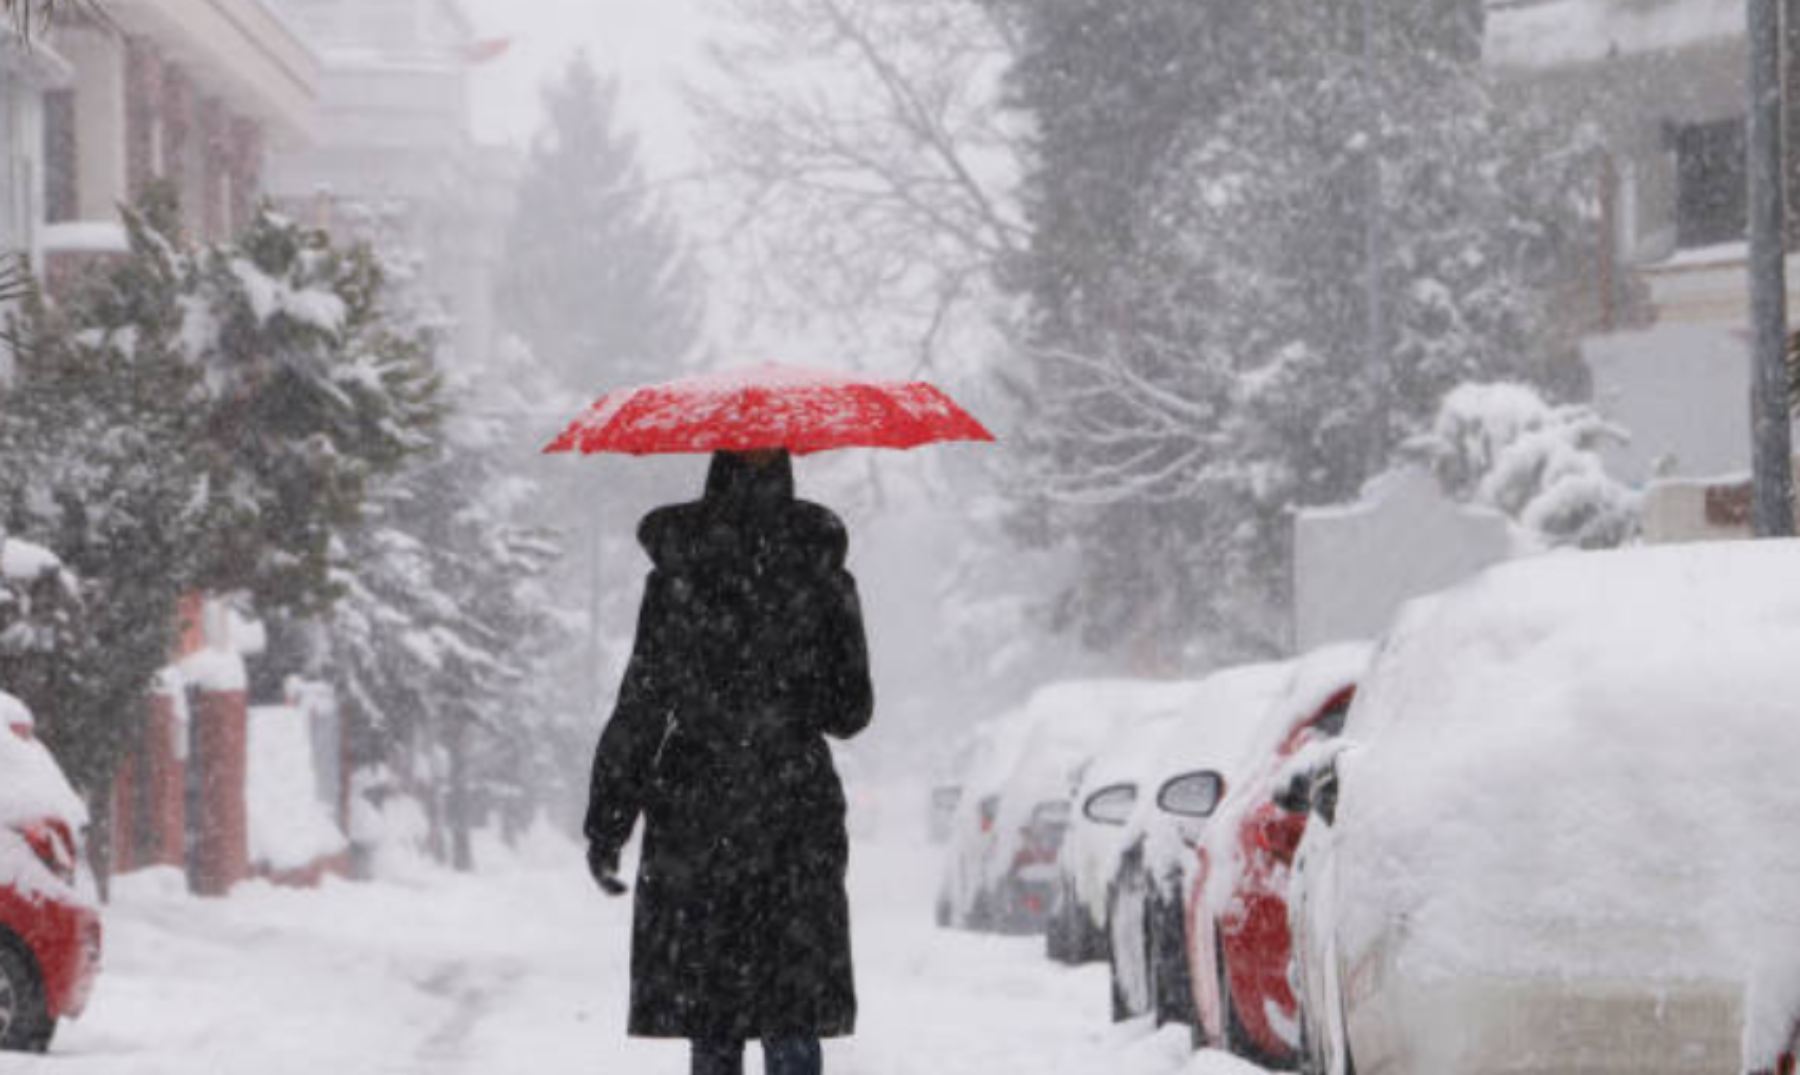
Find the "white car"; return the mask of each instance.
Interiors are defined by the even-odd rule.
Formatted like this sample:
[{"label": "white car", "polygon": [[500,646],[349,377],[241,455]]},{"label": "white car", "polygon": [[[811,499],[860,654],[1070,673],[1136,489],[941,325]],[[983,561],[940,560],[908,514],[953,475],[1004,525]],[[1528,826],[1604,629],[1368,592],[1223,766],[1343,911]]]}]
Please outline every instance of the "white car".
[{"label": "white car", "polygon": [[1175,717],[1161,716],[1127,731],[1116,743],[1097,755],[1086,769],[1073,801],[1079,806],[1101,795],[1098,810],[1075,809],[1059,862],[1059,899],[1046,933],[1046,953],[1053,960],[1071,965],[1108,959],[1106,906],[1108,894],[1131,839],[1124,822],[1134,810],[1145,779]]},{"label": "white car", "polygon": [[957,810],[937,919],[943,924],[1020,933],[1043,931],[1056,907],[1057,864],[1072,810],[1072,796],[1086,765],[1107,743],[1147,717],[1145,697],[1168,697],[1172,686],[1165,682],[1133,680],[1078,680],[1048,685],[1035,691],[1025,706],[1000,718],[981,732]]},{"label": "white car", "polygon": [[1104,906],[1112,989],[1112,1015],[1117,1020],[1153,1014],[1159,1022],[1192,1021],[1193,1004],[1186,966],[1185,902],[1192,881],[1193,851],[1210,814],[1238,778],[1254,733],[1292,676],[1292,662],[1272,662],[1224,669],[1202,681],[1177,718],[1159,724],[1139,771],[1135,793],[1127,801],[1115,784],[1084,791],[1081,812],[1090,821],[1117,827],[1120,852],[1108,881]]},{"label": "white car", "polygon": [[980,892],[986,861],[994,852],[1001,785],[1008,778],[1030,728],[1028,712],[1022,707],[986,721],[971,732],[969,741],[960,754],[961,779],[946,842],[945,865],[935,912],[938,925],[965,928],[988,928],[989,909],[983,901]]},{"label": "white car", "polygon": [[1800,1014],[1800,784],[1791,773],[1800,735],[1800,543],[1770,542],[1554,555],[1501,566],[1460,588],[1409,606],[1380,649],[1339,739],[1293,761],[1302,780],[1283,805],[1312,812],[1289,899],[1307,1071],[1434,1075],[1633,1072],[1642,1075],[1785,1070]]}]

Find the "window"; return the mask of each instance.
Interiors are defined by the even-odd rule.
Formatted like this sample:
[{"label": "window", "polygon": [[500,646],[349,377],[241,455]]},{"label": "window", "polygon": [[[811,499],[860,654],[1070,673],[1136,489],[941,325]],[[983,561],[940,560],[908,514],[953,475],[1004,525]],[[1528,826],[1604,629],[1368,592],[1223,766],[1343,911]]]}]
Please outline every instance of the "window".
[{"label": "window", "polygon": [[56,91],[45,94],[44,107],[45,216],[48,223],[75,221],[79,216],[79,196],[75,98],[73,91]]},{"label": "window", "polygon": [[1324,737],[1332,738],[1342,735],[1351,706],[1351,698],[1347,693],[1337,700],[1313,722],[1312,726],[1315,732]]},{"label": "window", "polygon": [[1742,240],[1746,236],[1748,214],[1745,125],[1742,118],[1725,121],[1676,127],[1673,137],[1677,159],[1677,240],[1679,247],[1692,248]]}]

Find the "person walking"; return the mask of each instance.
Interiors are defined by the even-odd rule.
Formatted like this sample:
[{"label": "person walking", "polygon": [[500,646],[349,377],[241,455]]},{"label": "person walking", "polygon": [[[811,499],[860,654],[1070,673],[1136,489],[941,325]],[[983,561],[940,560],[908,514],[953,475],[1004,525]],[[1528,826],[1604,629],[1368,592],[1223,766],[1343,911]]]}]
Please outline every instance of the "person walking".
[{"label": "person walking", "polygon": [[845,877],[848,859],[844,796],[825,737],[851,738],[867,726],[874,711],[865,637],[855,581],[845,569],[846,528],[829,509],[795,498],[791,462],[786,450],[715,453],[702,500],[653,510],[637,533],[654,566],[646,582],[634,648],[613,714],[596,747],[585,830],[590,870],[603,891],[620,896],[619,855],[641,813],[646,825],[634,901],[629,1031],[633,1036],[690,1039],[693,1075],[741,1075],[745,1042],[761,1041],[768,1075],[817,1075],[822,1069],[820,1039],[852,1034],[856,1013]]}]

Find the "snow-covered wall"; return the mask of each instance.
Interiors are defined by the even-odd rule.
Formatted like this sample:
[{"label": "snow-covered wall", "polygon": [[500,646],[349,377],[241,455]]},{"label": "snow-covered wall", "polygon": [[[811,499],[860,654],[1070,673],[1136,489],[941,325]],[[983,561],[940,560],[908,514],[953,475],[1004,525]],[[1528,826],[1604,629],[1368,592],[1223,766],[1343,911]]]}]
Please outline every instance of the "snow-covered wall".
[{"label": "snow-covered wall", "polygon": [[1741,39],[1745,30],[1745,14],[1742,0],[1490,0],[1487,15],[1486,54],[1489,62],[1498,66],[1541,68],[1602,61],[1617,56],[1667,52],[1722,40]]},{"label": "snow-covered wall", "polygon": [[1747,344],[1740,333],[1720,326],[1669,324],[1642,331],[1589,338],[1583,345],[1584,358],[1592,373],[1594,403],[1606,417],[1630,431],[1630,443],[1605,448],[1608,471],[1640,487],[1655,477],[1709,477],[1749,470],[1750,367]]},{"label": "snow-covered wall", "polygon": [[348,842],[334,819],[335,810],[320,798],[315,774],[312,723],[306,710],[289,706],[252,707],[249,712],[247,801],[249,818],[250,859],[253,865],[277,872],[303,870],[345,850]]},{"label": "snow-covered wall", "polygon": [[1343,507],[1301,511],[1295,518],[1294,583],[1296,650],[1307,651],[1328,643],[1372,638],[1384,631],[1400,606],[1410,599],[1446,587],[1514,554],[1509,522],[1499,514],[1456,504],[1442,493],[1435,478],[1423,469],[1408,469],[1386,475],[1370,485],[1360,503]]}]

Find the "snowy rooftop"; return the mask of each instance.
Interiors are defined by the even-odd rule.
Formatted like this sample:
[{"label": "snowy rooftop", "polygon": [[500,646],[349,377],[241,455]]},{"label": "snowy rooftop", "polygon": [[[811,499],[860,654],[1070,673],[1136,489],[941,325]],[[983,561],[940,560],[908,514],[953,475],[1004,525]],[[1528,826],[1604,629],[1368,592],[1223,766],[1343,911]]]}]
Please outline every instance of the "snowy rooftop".
[{"label": "snowy rooftop", "polygon": [[1742,36],[1746,22],[1743,0],[1489,0],[1485,49],[1488,61],[1497,67],[1546,68],[1598,61],[1613,56],[1661,52]]}]

